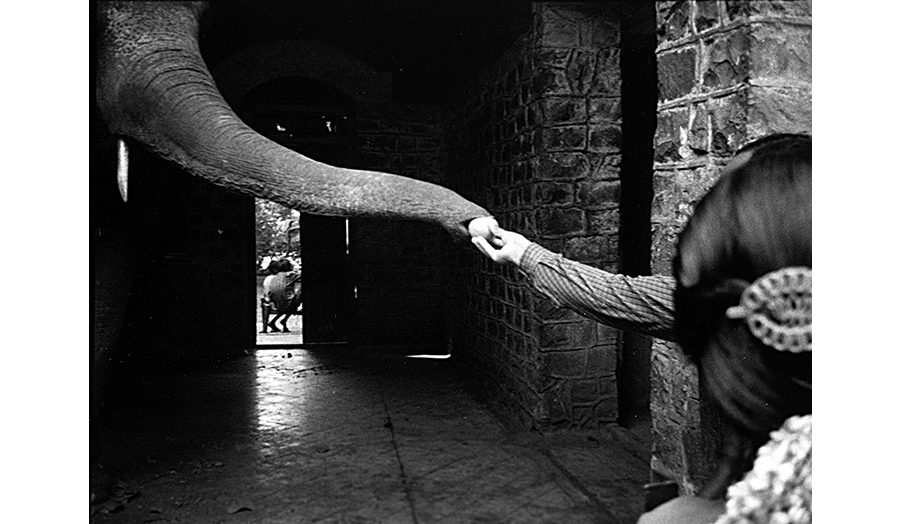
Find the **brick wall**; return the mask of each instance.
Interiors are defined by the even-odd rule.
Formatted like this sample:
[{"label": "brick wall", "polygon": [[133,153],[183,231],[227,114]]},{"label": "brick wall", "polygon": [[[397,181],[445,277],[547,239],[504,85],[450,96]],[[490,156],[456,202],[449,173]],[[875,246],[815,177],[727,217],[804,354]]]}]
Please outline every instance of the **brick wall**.
[{"label": "brick wall", "polygon": [[[443,351],[447,342],[444,323],[448,254],[451,247],[449,235],[439,226],[410,221],[354,218],[351,222],[351,253],[357,290],[356,311],[356,339],[360,345],[387,346],[416,346],[416,351],[421,352],[433,346]],[[442,183],[445,172],[443,168],[444,157],[440,147],[440,111],[436,108],[386,103],[360,105],[356,120],[352,167],[390,172],[436,183]]]},{"label": "brick wall", "polygon": [[[503,227],[514,230],[567,257],[614,271],[618,270],[619,176],[621,129],[619,55],[619,16],[616,5],[535,3],[533,9],[533,27],[461,94],[445,124],[449,171],[461,192],[494,212]],[[512,267],[495,265],[471,249],[460,254],[460,270],[455,279],[463,285],[454,296],[454,348],[471,368],[528,423],[538,427],[592,427],[617,419],[616,374],[619,333],[554,305],[538,293]]]},{"label": "brick wall", "polygon": [[[756,138],[774,132],[811,132],[811,3],[807,1],[690,1],[657,1],[657,20],[661,35],[657,51],[659,83],[659,97],[655,155],[651,261],[654,273],[670,274],[676,237],[697,201],[717,179],[718,170],[736,150]],[[655,341],[651,354],[651,405],[654,446],[652,468],[657,473],[679,481],[687,493],[694,492],[711,472],[721,437],[721,423],[705,391],[698,386],[696,369],[687,362],[676,345]]]}]

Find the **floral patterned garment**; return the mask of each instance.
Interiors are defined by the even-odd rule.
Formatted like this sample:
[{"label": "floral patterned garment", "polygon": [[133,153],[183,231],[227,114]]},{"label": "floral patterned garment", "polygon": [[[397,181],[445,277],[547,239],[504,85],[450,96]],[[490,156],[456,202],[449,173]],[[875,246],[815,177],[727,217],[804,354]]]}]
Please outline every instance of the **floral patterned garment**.
[{"label": "floral patterned garment", "polygon": [[739,482],[729,487],[727,496],[726,513],[717,520],[715,524],[812,524],[812,415],[790,417],[780,429],[772,432],[770,441],[760,448],[752,470]]}]

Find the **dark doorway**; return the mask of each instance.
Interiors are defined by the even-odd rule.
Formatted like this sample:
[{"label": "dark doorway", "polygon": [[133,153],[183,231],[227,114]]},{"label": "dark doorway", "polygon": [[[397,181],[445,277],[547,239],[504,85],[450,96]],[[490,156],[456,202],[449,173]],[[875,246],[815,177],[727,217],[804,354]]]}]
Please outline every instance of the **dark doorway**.
[{"label": "dark doorway", "polygon": [[304,304],[304,343],[315,344],[348,341],[352,324],[353,308],[353,286],[350,276],[349,265],[348,218],[301,214],[302,258],[303,262],[302,277]]},{"label": "dark doorway", "polygon": [[[286,147],[315,160],[337,166],[346,166],[350,151],[354,110],[354,100],[336,88],[312,79],[296,77],[285,77],[268,82],[251,90],[243,99],[242,112],[246,122],[259,133]],[[302,340],[295,336],[267,337],[265,343],[257,342],[266,347],[281,347],[299,344],[347,343],[351,337],[354,295],[349,255],[348,218],[313,215],[303,213],[299,216],[298,255],[303,300],[302,315]]]},{"label": "dark doorway", "polygon": [[[653,195],[652,179],[653,175],[654,135],[656,127],[657,89],[655,6],[654,2],[634,2],[623,11],[621,26],[622,122],[621,197],[620,211],[621,225],[619,241],[622,273],[633,276],[650,274],[651,232],[650,218]],[[650,370],[651,337],[623,331],[621,361],[618,367],[619,423],[627,427],[649,424]]]}]

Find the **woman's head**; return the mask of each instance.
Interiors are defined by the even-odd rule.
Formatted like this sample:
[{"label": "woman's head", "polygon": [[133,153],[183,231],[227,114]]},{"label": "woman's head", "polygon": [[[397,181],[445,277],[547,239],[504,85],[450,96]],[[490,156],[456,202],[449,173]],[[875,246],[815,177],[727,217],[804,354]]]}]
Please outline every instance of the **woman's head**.
[{"label": "woman's head", "polygon": [[282,259],[281,258],[279,271],[282,272],[289,272],[293,271],[293,264],[290,259],[284,258],[286,259]]},{"label": "woman's head", "polygon": [[705,385],[739,431],[755,439],[764,437],[791,415],[811,412],[811,353],[807,351],[796,353],[776,349],[752,333],[744,318],[729,318],[725,311],[741,303],[741,293],[760,278],[788,267],[812,268],[811,138],[804,135],[773,135],[752,143],[740,151],[725,169],[719,181],[699,203],[679,239],[674,268],[677,284],[675,295],[676,327],[682,347],[698,365]]},{"label": "woman's head", "polygon": [[270,274],[274,275],[281,272],[287,272],[292,271],[293,267],[291,262],[287,259],[276,258],[271,261],[267,269]]}]

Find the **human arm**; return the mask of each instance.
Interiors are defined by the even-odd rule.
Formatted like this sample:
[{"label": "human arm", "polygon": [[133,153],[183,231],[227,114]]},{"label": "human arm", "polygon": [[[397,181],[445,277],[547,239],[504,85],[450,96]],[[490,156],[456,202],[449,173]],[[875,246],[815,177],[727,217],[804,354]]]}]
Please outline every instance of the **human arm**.
[{"label": "human arm", "polygon": [[714,524],[719,517],[725,513],[725,500],[712,500],[695,496],[680,496],[661,505],[649,512],[643,514],[639,519],[637,524]]},{"label": "human arm", "polygon": [[557,305],[571,309],[586,317],[616,328],[669,340],[675,340],[673,293],[675,283],[673,278],[666,276],[643,276],[633,277],[612,273],[567,259],[528,240],[520,234],[499,229],[495,235],[502,247],[494,249],[484,240],[473,238],[473,242],[480,251],[497,263],[511,263],[519,267],[535,288],[552,300]]}]

